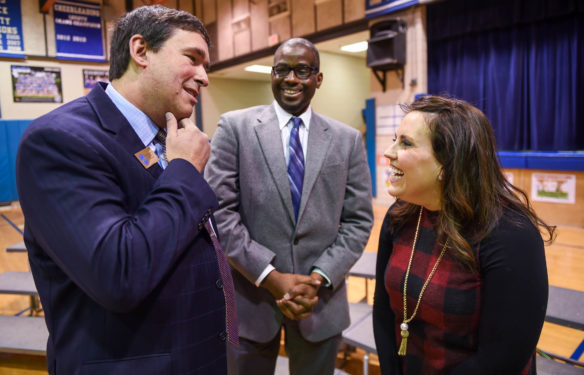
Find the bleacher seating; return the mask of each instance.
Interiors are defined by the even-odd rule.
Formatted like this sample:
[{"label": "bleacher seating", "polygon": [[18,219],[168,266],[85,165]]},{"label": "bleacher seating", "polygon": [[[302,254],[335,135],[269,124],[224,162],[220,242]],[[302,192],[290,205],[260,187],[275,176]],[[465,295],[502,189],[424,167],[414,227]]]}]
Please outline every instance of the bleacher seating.
[{"label": "bleacher seating", "polygon": [[45,322],[44,317],[32,317],[10,316],[4,316],[0,315],[0,343],[0,353],[22,354],[43,356],[46,355],[46,348],[48,337],[48,332]]}]

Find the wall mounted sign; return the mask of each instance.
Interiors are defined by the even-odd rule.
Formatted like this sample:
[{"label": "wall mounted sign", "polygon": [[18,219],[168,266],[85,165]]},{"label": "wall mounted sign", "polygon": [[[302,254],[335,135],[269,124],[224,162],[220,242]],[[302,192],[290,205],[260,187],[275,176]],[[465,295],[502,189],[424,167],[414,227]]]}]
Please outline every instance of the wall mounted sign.
[{"label": "wall mounted sign", "polygon": [[63,103],[62,93],[61,76],[61,72],[60,68],[52,67],[43,67],[25,66],[11,65],[11,73],[14,102],[38,102]]},{"label": "wall mounted sign", "polygon": [[394,136],[405,114],[399,105],[386,105],[382,106],[376,106],[376,134],[380,135],[384,134]]},{"label": "wall mounted sign", "polygon": [[59,0],[53,5],[57,58],[61,59],[91,61],[105,61],[103,41],[103,32],[101,14],[101,9],[99,4],[74,1],[69,1]]},{"label": "wall mounted sign", "polygon": [[84,95],[88,94],[97,82],[109,82],[109,76],[107,70],[97,70],[83,69]]},{"label": "wall mounted sign", "polygon": [[532,176],[531,187],[532,185],[531,196],[532,201],[550,202],[559,203],[575,204],[576,197],[576,175],[568,174],[546,173],[533,173]]},{"label": "wall mounted sign", "polygon": [[24,58],[24,48],[22,28],[21,4],[20,0],[0,0],[0,56],[18,58]]}]

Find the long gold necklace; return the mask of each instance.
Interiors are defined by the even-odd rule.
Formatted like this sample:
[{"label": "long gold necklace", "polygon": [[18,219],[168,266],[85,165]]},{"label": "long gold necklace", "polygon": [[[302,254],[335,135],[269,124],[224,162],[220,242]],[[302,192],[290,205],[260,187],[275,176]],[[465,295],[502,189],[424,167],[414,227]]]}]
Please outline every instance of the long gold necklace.
[{"label": "long gold necklace", "polygon": [[407,339],[409,335],[409,328],[408,323],[413,320],[417,312],[424,292],[435,272],[447,248],[448,240],[445,243],[438,258],[429,275],[422,287],[414,310],[410,318],[407,318],[407,284],[414,254],[415,247],[418,237],[421,220],[423,211],[423,207],[421,205],[417,225],[411,253],[405,277],[403,291],[403,320],[400,326],[402,340],[397,354],[405,357],[407,348]]}]

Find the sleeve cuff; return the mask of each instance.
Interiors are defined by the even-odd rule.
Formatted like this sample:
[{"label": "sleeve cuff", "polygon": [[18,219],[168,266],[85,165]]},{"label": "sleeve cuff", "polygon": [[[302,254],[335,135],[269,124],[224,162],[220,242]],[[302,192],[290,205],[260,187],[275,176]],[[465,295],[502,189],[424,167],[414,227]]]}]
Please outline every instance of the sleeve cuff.
[{"label": "sleeve cuff", "polygon": [[263,271],[258,278],[255,283],[256,286],[259,287],[261,283],[267,276],[271,271],[275,270],[275,268],[273,265],[269,264],[268,265]]},{"label": "sleeve cuff", "polygon": [[330,279],[321,269],[317,267],[313,267],[312,272],[315,272],[319,274],[324,278],[326,282],[323,286],[329,288],[332,286],[331,280]]}]

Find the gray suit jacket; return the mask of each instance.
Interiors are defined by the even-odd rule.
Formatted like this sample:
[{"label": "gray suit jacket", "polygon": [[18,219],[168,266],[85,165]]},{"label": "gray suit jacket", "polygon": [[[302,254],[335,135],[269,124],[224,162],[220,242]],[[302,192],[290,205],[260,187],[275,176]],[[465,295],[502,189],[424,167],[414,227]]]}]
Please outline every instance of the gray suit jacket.
[{"label": "gray suit jacket", "polygon": [[319,267],[331,280],[332,288],[320,287],[319,301],[312,315],[299,323],[301,333],[308,341],[320,341],[339,333],[349,325],[348,305],[345,278],[348,271],[361,255],[369,236],[373,218],[371,202],[371,181],[360,133],[347,125],[313,112],[309,131],[304,181],[298,223],[295,223],[284,152],[276,114],[273,105],[253,107],[227,113],[221,116],[212,144],[211,156],[204,175],[218,197],[220,208],[215,214],[221,242],[230,262],[236,289],[240,336],[258,342],[266,342],[273,338],[280,328],[283,316],[270,293],[254,284],[263,270],[271,263],[279,272],[309,274],[313,267]]}]

